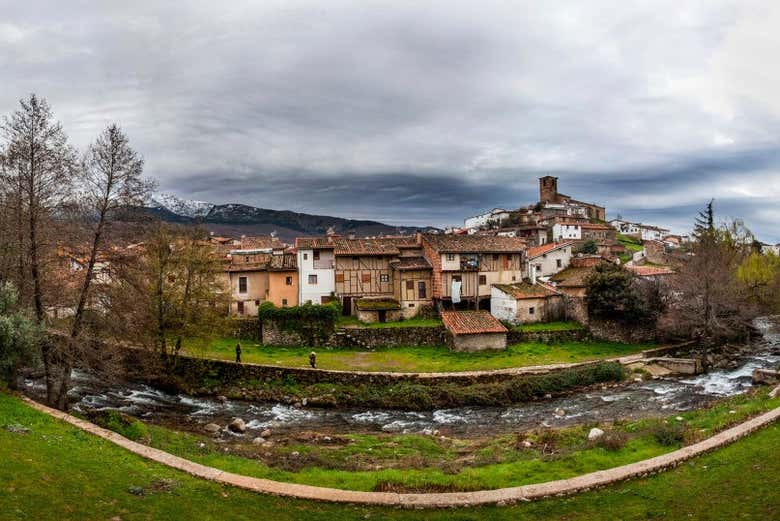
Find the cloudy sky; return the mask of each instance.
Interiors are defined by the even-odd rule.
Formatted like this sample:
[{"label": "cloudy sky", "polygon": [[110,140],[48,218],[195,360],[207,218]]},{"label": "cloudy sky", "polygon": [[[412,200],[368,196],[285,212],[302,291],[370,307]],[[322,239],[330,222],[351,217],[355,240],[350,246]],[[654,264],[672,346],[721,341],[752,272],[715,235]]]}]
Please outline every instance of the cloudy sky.
[{"label": "cloudy sky", "polygon": [[31,91],[47,97],[75,145],[83,148],[109,121],[119,121],[146,160],[146,174],[157,179],[161,190],[183,197],[410,224],[454,225],[475,212],[496,206],[515,207],[536,201],[538,176],[557,175],[561,192],[607,205],[608,214],[686,229],[698,209],[713,197],[722,216],[740,216],[765,241],[780,242],[780,5],[774,1],[520,2],[323,1],[240,1],[26,2],[0,0],[0,113],[7,114]]}]

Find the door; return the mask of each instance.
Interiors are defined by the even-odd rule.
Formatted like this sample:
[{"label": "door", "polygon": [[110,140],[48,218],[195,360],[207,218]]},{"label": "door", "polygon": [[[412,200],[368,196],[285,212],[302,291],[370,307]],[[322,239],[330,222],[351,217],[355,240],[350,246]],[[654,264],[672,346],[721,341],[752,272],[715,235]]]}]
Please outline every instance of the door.
[{"label": "door", "polygon": [[386,321],[386,310],[379,310],[378,313],[378,319],[380,323],[385,323]]},{"label": "door", "polygon": [[344,316],[348,316],[352,315],[352,297],[343,297],[343,307],[342,312]]}]

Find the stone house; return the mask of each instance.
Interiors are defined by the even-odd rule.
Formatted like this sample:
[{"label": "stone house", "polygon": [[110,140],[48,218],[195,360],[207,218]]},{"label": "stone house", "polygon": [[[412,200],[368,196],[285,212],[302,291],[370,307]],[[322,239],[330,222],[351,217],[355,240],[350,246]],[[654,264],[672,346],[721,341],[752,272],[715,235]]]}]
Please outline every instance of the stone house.
[{"label": "stone house", "polygon": [[565,319],[566,315],[564,296],[552,287],[540,282],[535,283],[525,282],[510,284],[494,284],[492,288],[491,303],[491,314],[499,320],[515,324],[542,322],[548,322]]},{"label": "stone house", "polygon": [[393,272],[393,296],[399,303],[401,307],[401,314],[403,318],[411,318],[417,315],[422,307],[431,305],[432,299],[432,269],[430,263],[422,256],[403,255],[390,262]]},{"label": "stone house", "polygon": [[447,340],[451,348],[456,351],[476,352],[477,351],[506,349],[507,341],[507,328],[487,311],[443,311],[440,316],[447,332]]},{"label": "stone house", "polygon": [[376,322],[382,323],[386,322],[397,321],[401,319],[401,307],[399,303],[396,299],[384,297],[376,297],[372,298],[363,298],[357,299],[354,303],[355,314],[360,321],[369,323]]},{"label": "stone house", "polygon": [[[562,215],[572,215],[579,214],[590,219],[596,219],[602,221],[606,221],[606,213],[605,208],[595,204],[576,200],[567,195],[558,192],[558,177],[546,176],[539,179],[539,184],[540,202],[543,206],[550,205],[558,205],[564,208]],[[583,212],[577,212],[575,208],[582,208]]]},{"label": "stone house", "polygon": [[540,246],[532,247],[527,250],[528,278],[534,281],[540,277],[548,277],[565,269],[569,266],[573,254],[574,244],[573,240],[559,243],[550,243]]},{"label": "stone house", "polygon": [[470,307],[488,309],[492,284],[517,282],[522,280],[525,261],[526,244],[524,240],[514,237],[463,235],[443,235],[425,234],[420,236],[424,256],[432,268],[432,289],[431,296],[436,306],[453,309]]}]

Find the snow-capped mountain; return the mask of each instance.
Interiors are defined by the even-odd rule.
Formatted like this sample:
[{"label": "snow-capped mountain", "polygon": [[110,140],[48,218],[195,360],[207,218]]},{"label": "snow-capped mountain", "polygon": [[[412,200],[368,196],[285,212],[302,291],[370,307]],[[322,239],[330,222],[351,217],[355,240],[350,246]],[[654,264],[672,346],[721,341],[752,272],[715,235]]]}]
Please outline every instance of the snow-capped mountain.
[{"label": "snow-capped mountain", "polygon": [[205,217],[211,210],[215,204],[206,201],[190,200],[181,199],[172,194],[164,193],[160,193],[153,196],[151,202],[151,207],[166,209],[175,214],[191,218],[198,218]]}]

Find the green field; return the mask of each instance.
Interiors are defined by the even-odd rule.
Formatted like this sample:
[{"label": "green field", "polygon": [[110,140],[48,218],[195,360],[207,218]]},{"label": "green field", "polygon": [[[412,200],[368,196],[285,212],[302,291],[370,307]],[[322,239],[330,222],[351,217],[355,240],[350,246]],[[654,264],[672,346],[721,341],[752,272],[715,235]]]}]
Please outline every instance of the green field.
[{"label": "green field", "polygon": [[[453,352],[448,347],[406,347],[380,348],[369,351],[349,348],[329,349],[316,349],[318,368],[340,370],[415,372],[444,372],[485,370],[562,363],[570,363],[629,355],[655,346],[651,344],[627,344],[599,341],[576,342],[571,341],[551,344],[533,342],[510,345],[505,351],[470,353]],[[284,347],[264,346],[250,340],[241,340],[243,362],[290,367],[305,367],[309,365],[308,357],[312,349],[308,347]],[[219,338],[208,341],[188,340],[184,343],[185,353],[192,356],[234,360],[237,338]]]},{"label": "green field", "polygon": [[556,331],[571,331],[584,329],[584,326],[578,322],[570,321],[558,321],[553,322],[521,324],[514,326],[513,329],[519,331],[533,332]]},{"label": "green field", "polygon": [[[326,442],[308,432],[298,437],[278,437],[272,447],[259,447],[240,440],[218,443],[209,437],[179,432],[139,422],[118,431],[124,434],[128,429],[131,437],[145,437],[152,446],[206,465],[240,474],[281,481],[352,490],[373,491],[391,490],[401,492],[460,491],[502,488],[568,478],[594,471],[607,469],[657,456],[710,436],[720,430],[780,405],[780,398],[768,401],[765,392],[754,397],[745,395],[725,400],[710,408],[694,411],[664,419],[647,419],[600,426],[614,442],[603,444],[591,443],[586,437],[593,424],[555,430],[545,429],[528,433],[466,439],[446,438],[414,434],[388,435],[356,434],[330,437]],[[521,443],[527,439],[533,445],[527,449]]]},{"label": "green field", "polygon": [[[0,519],[27,521],[32,519],[93,520],[187,519],[194,520],[295,520],[310,519],[331,521],[356,519],[409,520],[537,519],[574,521],[600,519],[645,520],[689,520],[776,519],[780,508],[780,460],[776,455],[780,442],[780,425],[776,424],[716,452],[690,461],[669,472],[568,498],[558,498],[508,507],[491,507],[418,511],[320,503],[260,495],[204,481],[144,460],[113,445],[35,411],[8,395],[0,395]],[[26,433],[18,432],[19,425],[30,430]]]}]

